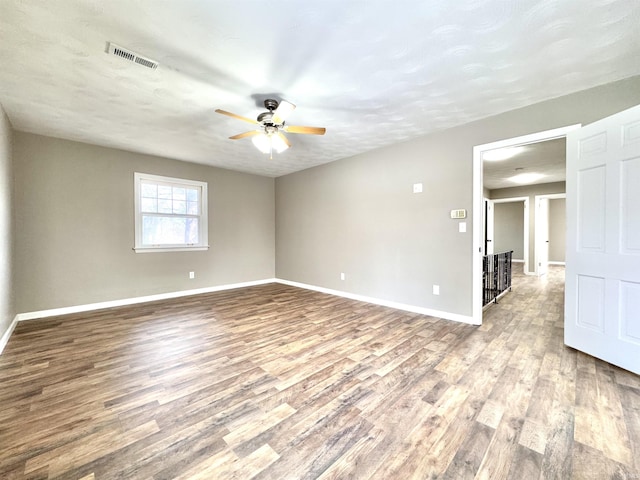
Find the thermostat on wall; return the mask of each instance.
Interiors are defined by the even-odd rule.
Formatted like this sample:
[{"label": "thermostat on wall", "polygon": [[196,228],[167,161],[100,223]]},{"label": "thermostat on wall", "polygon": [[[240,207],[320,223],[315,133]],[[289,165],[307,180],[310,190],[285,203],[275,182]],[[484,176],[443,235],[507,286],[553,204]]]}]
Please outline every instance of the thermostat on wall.
[{"label": "thermostat on wall", "polygon": [[462,219],[466,218],[466,210],[464,209],[459,209],[455,210],[451,210],[451,218],[454,219]]}]

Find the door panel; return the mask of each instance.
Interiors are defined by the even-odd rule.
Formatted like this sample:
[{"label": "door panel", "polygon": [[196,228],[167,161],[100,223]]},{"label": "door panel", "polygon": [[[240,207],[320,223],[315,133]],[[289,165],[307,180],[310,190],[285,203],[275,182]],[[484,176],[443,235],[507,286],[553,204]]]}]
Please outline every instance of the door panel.
[{"label": "door panel", "polygon": [[640,105],[570,133],[567,137],[567,229],[565,311],[565,344],[636,373],[640,373]]}]

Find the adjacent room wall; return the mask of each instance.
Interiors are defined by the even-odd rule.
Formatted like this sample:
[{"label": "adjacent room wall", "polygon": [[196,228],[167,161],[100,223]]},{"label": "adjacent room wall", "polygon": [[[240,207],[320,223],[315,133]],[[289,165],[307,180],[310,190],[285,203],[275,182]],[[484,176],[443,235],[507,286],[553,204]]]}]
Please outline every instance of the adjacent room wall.
[{"label": "adjacent room wall", "polygon": [[518,202],[498,203],[494,203],[494,234],[493,238],[494,244],[494,253],[513,251],[513,260],[524,260],[524,201],[516,201]]},{"label": "adjacent room wall", "polygon": [[[276,180],[276,275],[283,279],[472,318],[472,261],[472,152],[473,146],[578,123],[588,123],[640,103],[640,76],[537,104],[325,165],[281,177]],[[450,219],[451,209],[467,209],[467,233],[458,233],[459,220]],[[424,193],[412,194],[413,183],[424,183]],[[440,296],[432,293],[433,284],[440,285]],[[345,281],[340,279],[340,272],[346,273]]]},{"label": "adjacent room wall", "polygon": [[[15,232],[13,214],[14,199],[13,194],[13,166],[12,143],[12,128],[1,104],[0,106],[0,263],[1,267],[0,272],[0,340],[1,340],[11,325],[16,313],[14,298],[14,291],[13,274],[14,270],[13,253],[14,238]],[[2,340],[0,342],[0,352],[4,346]]]},{"label": "adjacent room wall", "polygon": [[559,199],[549,199],[549,262],[565,263],[566,237],[566,199],[563,198]]},{"label": "adjacent room wall", "polygon": [[492,200],[504,198],[519,197],[529,196],[529,251],[528,256],[529,273],[535,273],[535,195],[558,194],[566,192],[566,186],[565,182],[550,183],[491,190],[490,197]]},{"label": "adjacent room wall", "polygon": [[[274,278],[274,179],[194,164],[20,132],[14,134],[16,212],[16,308],[21,313],[200,288]],[[209,182],[209,251],[135,254],[134,247],[134,171]],[[188,271],[195,271],[195,280],[188,280]]]}]

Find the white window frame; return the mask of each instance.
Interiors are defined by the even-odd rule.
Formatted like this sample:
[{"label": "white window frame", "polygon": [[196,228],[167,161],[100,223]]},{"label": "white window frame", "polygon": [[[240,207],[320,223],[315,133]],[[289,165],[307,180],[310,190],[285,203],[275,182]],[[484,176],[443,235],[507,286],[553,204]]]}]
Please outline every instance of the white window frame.
[{"label": "white window frame", "polygon": [[[208,250],[208,208],[207,183],[205,182],[184,179],[134,172],[134,191],[135,241],[134,252],[139,253],[164,252],[187,251],[199,251]],[[141,185],[143,181],[147,181],[158,184],[169,185],[176,187],[199,187],[201,193],[200,198],[199,221],[198,225],[199,243],[186,245],[184,244],[178,244],[144,245],[142,233],[141,190]],[[189,215],[182,215],[170,214],[181,217],[193,217]]]}]

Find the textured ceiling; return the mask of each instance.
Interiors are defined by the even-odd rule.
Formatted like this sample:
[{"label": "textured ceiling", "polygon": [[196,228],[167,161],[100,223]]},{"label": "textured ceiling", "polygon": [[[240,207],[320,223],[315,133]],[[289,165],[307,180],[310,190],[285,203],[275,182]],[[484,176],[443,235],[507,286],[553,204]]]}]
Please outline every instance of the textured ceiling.
[{"label": "textured ceiling", "polygon": [[510,159],[499,161],[483,161],[483,186],[491,190],[500,188],[515,187],[523,184],[513,183],[509,178],[519,174],[530,173],[539,173],[545,177],[525,184],[536,184],[566,181],[566,138],[557,139],[526,145],[520,153]]},{"label": "textured ceiling", "polygon": [[[0,100],[15,129],[271,176],[279,176],[593,86],[640,74],[640,2],[636,0],[591,0],[587,3],[577,0],[467,0],[341,1],[137,0],[0,0]],[[289,124],[327,127],[325,137],[288,134],[293,147],[271,159],[257,151],[248,139],[232,141],[226,137],[252,129],[249,124],[213,113],[219,107],[254,119],[265,97],[284,98],[299,106],[289,118]],[[116,43],[160,63],[154,71],[105,53],[107,41]]]}]

